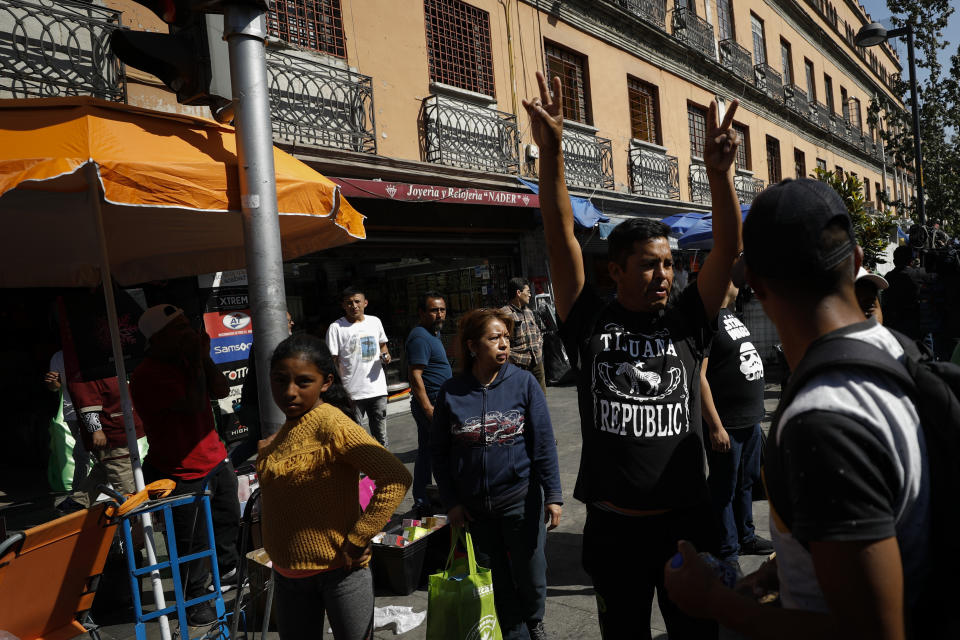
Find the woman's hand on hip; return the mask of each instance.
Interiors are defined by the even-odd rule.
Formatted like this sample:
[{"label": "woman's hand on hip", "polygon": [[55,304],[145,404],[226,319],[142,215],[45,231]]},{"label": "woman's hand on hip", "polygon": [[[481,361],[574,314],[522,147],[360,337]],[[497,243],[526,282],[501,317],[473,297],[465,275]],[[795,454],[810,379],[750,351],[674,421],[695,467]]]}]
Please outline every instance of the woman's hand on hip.
[{"label": "woman's hand on hip", "polygon": [[447,520],[449,525],[456,527],[464,527],[467,522],[473,521],[473,518],[465,506],[459,504],[447,511]]},{"label": "woman's hand on hip", "polygon": [[547,529],[548,531],[556,528],[559,524],[562,513],[562,506],[558,504],[546,504],[544,514],[544,522],[548,524]]},{"label": "woman's hand on hip", "polygon": [[360,568],[371,558],[372,550],[369,541],[365,547],[360,547],[346,540],[345,540],[340,552],[340,556],[343,561],[344,568],[348,571]]}]

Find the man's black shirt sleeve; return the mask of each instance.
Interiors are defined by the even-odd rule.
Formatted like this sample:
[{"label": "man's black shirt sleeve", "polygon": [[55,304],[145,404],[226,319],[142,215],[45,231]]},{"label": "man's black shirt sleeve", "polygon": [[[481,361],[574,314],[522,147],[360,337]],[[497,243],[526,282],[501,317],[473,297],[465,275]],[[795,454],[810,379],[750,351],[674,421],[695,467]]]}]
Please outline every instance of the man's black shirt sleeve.
[{"label": "man's black shirt sleeve", "polygon": [[605,304],[593,286],[585,285],[570,310],[566,318],[560,324],[558,332],[573,368],[579,370],[580,366],[580,343],[589,335],[598,316]]},{"label": "man's black shirt sleeve", "polygon": [[779,466],[789,502],[781,508],[775,496],[771,496],[775,508],[786,521],[794,537],[802,542],[821,541],[879,540],[895,536],[896,506],[899,480],[890,452],[870,429],[857,421],[834,412],[812,411],[794,417],[782,427],[778,445]]}]

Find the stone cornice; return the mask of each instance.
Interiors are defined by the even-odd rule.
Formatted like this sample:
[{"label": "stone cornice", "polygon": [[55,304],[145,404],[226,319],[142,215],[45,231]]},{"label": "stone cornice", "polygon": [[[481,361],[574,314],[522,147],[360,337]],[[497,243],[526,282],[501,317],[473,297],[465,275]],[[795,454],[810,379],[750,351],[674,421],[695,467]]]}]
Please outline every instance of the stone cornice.
[{"label": "stone cornice", "polygon": [[[771,98],[751,83],[743,80],[718,62],[706,58],[657,27],[642,20],[605,0],[567,0],[548,4],[541,2],[539,9],[590,35],[710,92],[727,99],[742,98],[741,107],[820,147],[827,148],[848,161],[881,170],[881,164],[849,144],[835,139],[808,120],[787,110],[783,104]],[[536,9],[536,0],[520,0]]]}]

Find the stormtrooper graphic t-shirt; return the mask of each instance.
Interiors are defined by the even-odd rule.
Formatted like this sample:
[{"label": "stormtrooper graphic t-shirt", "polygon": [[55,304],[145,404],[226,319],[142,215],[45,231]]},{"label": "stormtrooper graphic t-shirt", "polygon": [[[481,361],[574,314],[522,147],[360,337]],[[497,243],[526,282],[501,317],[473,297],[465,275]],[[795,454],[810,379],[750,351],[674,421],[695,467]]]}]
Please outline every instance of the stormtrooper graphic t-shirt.
[{"label": "stormtrooper graphic t-shirt", "polygon": [[699,380],[702,358],[714,332],[695,284],[687,287],[666,310],[655,313],[630,312],[617,302],[604,303],[594,289],[585,286],[561,329],[567,350],[578,371],[578,391],[583,447],[574,497],[588,504],[601,503],[628,510],[656,510],[699,505],[708,499],[704,469]]},{"label": "stormtrooper graphic t-shirt", "polygon": [[750,332],[737,316],[728,309],[721,309],[718,316],[716,333],[710,346],[707,374],[715,406],[725,429],[752,427],[762,420],[765,412],[763,403],[764,385],[764,372],[762,360],[752,342]]}]

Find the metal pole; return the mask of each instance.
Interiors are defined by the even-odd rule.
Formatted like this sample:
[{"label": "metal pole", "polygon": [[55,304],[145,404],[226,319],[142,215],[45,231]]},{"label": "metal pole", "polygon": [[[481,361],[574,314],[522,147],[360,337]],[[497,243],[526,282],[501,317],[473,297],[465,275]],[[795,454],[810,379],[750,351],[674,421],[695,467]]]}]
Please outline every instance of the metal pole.
[{"label": "metal pole", "polygon": [[272,399],[269,378],[269,359],[277,344],[287,337],[286,306],[273,151],[272,129],[267,80],[264,44],[267,35],[264,12],[254,6],[226,4],[224,19],[224,33],[228,44],[234,105],[236,112],[236,134],[248,280],[253,323],[261,434],[265,437],[277,432],[284,421],[283,415]]},{"label": "metal pole", "polygon": [[915,180],[917,192],[917,207],[918,221],[921,226],[925,226],[925,207],[923,185],[921,139],[917,81],[916,74],[914,48],[914,36],[912,28],[908,23],[906,30],[908,51],[910,86],[911,90],[913,126],[915,141],[915,169],[916,175]]},{"label": "metal pole", "polygon": [[[133,409],[128,387],[113,290],[113,286],[102,216],[99,175],[96,167],[91,161],[85,168],[91,205],[94,215],[99,244],[101,280],[103,285],[109,329],[124,419],[124,424],[132,470],[137,492],[145,488],[133,416]],[[149,565],[157,565],[154,534],[150,514],[145,514],[141,517],[143,521],[145,546]],[[166,607],[162,581],[158,570],[154,570],[150,575],[155,605],[158,611]],[[171,640],[171,635],[168,618],[164,615],[159,617],[159,621],[162,640]]]}]

